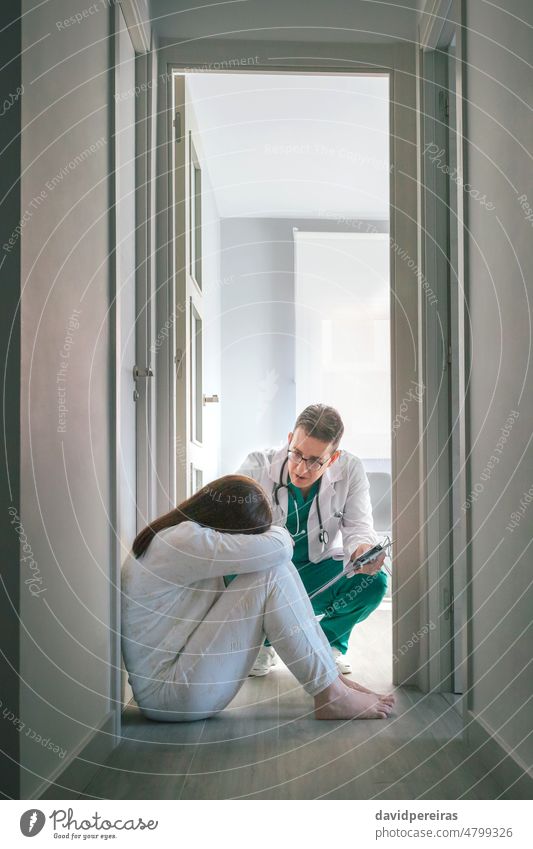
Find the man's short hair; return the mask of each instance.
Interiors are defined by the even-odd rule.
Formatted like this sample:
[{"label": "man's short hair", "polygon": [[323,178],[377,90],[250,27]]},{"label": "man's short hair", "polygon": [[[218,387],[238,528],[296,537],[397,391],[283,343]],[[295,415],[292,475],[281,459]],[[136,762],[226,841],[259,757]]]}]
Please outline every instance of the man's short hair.
[{"label": "man's short hair", "polygon": [[327,443],[331,443],[336,450],[344,432],[344,426],[340,415],[335,408],[322,404],[312,404],[305,408],[298,417],[294,427],[295,431],[299,426],[305,431],[307,435]]}]

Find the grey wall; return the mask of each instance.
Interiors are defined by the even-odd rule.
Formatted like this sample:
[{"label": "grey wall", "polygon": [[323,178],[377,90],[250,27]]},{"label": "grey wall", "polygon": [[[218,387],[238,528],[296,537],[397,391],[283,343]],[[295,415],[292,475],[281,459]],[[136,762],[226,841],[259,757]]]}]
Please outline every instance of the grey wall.
[{"label": "grey wall", "polygon": [[215,36],[226,38],[234,35],[258,42],[269,40],[286,42],[293,39],[303,42],[384,42],[392,40],[415,40],[417,15],[421,0],[404,0],[386,5],[358,0],[306,0],[302,2],[281,0],[249,0],[245,3],[229,3],[207,4],[202,0],[149,0],[155,29],[164,37],[203,39]]},{"label": "grey wall", "polygon": [[222,353],[222,474],[233,472],[250,450],[281,444],[293,422],[295,408],[293,339],[294,335],[294,290],[292,222],[281,219],[226,219],[221,221]]},{"label": "grey wall", "polygon": [[20,2],[10,1],[2,5],[0,33],[0,54],[3,58],[0,74],[0,102],[2,106],[3,149],[0,155],[1,238],[0,260],[2,307],[0,311],[0,360],[5,366],[2,390],[4,400],[0,473],[0,513],[3,530],[2,556],[0,560],[0,643],[2,648],[0,667],[2,720],[0,724],[0,792],[7,798],[19,798],[19,761],[20,733],[15,724],[4,716],[4,710],[19,718],[19,680],[17,674],[19,663],[19,538],[11,523],[14,513],[20,506],[20,309],[20,244],[17,240],[12,248],[6,241],[20,222],[20,185],[17,178],[20,173],[21,87],[22,82]]},{"label": "grey wall", "polygon": [[[114,104],[110,90],[110,11],[104,9],[64,29],[55,25],[83,7],[64,0],[53,0],[47,4],[23,3],[22,49],[23,55],[22,209],[29,218],[22,231],[22,448],[20,517],[36,565],[31,572],[28,561],[21,564],[21,718],[26,727],[61,749],[56,753],[25,732],[21,737],[22,795],[26,798],[63,765],[110,712],[110,580],[112,539],[109,514],[111,509],[111,455],[114,426],[111,417],[110,298],[110,116]],[[65,418],[60,417],[58,388],[64,391]]]},{"label": "grey wall", "polygon": [[[478,0],[467,3],[467,86],[468,182],[497,207],[491,212],[470,197],[468,204],[469,291],[472,352],[469,399],[471,452],[468,487],[477,492],[468,514],[471,522],[472,618],[471,623],[473,691],[470,695],[470,709],[526,765],[533,760],[533,738],[523,739],[530,730],[533,678],[529,664],[532,652],[531,615],[533,596],[531,585],[531,530],[533,507],[527,503],[516,528],[506,529],[512,514],[523,510],[520,501],[533,484],[532,452],[530,447],[533,398],[530,362],[531,308],[532,225],[520,203],[533,207],[530,154],[531,137],[531,74],[532,48],[530,30],[517,19],[533,22],[531,4],[526,0],[515,0],[505,5],[508,13]],[[501,432],[513,410],[520,414],[506,434]],[[489,475],[484,471],[492,455],[498,459]]]},{"label": "grey wall", "polygon": [[353,219],[349,224],[317,219],[278,219],[238,218],[221,220],[222,352],[222,455],[221,474],[232,473],[250,451],[282,444],[294,422],[296,411],[295,405],[294,298],[294,249],[293,228],[304,230],[354,232],[371,224],[379,231],[387,232],[388,222]]}]

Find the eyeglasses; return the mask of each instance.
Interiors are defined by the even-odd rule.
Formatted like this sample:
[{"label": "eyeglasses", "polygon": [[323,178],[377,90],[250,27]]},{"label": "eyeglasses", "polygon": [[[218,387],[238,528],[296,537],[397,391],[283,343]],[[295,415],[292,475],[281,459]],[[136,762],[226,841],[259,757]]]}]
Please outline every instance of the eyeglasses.
[{"label": "eyeglasses", "polygon": [[317,471],[327,464],[331,457],[329,457],[324,460],[313,458],[305,458],[297,449],[288,449],[288,455],[292,462],[298,465],[303,461],[308,472]]}]

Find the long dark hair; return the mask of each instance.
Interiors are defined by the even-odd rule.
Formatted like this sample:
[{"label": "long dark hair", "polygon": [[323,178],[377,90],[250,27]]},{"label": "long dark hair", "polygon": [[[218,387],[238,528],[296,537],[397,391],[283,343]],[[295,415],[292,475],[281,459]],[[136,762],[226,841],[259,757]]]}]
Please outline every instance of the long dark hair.
[{"label": "long dark hair", "polygon": [[177,525],[185,521],[191,521],[222,532],[256,534],[262,533],[270,528],[272,521],[272,511],[265,491],[256,481],[249,477],[238,475],[227,475],[213,481],[201,489],[168,513],[154,520],[137,535],[132,547],[133,556],[138,557],[146,551],[156,533],[163,529]]}]

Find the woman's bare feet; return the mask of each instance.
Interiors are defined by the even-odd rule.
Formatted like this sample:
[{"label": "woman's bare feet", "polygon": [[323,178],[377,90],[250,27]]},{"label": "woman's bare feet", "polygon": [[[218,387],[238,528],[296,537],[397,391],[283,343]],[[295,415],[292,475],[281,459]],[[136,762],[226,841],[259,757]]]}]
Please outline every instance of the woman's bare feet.
[{"label": "woman's bare feet", "polygon": [[363,692],[352,687],[347,687],[340,676],[332,684],[315,697],[315,718],[323,720],[364,719],[386,719],[393,710],[393,706],[390,702],[382,700],[376,694]]},{"label": "woman's bare feet", "polygon": [[395,695],[392,693],[385,694],[381,694],[367,688],[355,681],[341,674],[340,677],[346,686],[359,691],[365,693],[371,694],[376,696],[383,701],[387,701],[392,704],[396,703],[395,702]]}]

